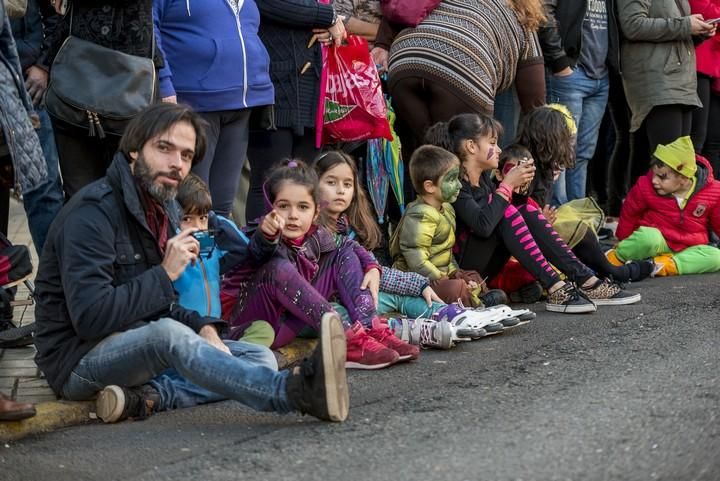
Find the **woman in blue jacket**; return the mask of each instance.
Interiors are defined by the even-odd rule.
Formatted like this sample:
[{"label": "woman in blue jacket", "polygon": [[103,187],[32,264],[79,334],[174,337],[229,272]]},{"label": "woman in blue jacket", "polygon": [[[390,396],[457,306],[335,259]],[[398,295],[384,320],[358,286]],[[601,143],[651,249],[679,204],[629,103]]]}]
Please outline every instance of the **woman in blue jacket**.
[{"label": "woman in blue jacket", "polygon": [[164,101],[185,103],[197,110],[210,125],[207,129],[208,147],[203,161],[193,166],[193,171],[209,185],[213,201],[213,210],[224,217],[230,214],[247,151],[250,115],[253,108],[274,104],[274,91],[269,72],[269,56],[258,35],[260,16],[254,0],[154,0],[154,18],[157,35],[157,42],[164,54],[166,62],[159,75],[161,95]]}]

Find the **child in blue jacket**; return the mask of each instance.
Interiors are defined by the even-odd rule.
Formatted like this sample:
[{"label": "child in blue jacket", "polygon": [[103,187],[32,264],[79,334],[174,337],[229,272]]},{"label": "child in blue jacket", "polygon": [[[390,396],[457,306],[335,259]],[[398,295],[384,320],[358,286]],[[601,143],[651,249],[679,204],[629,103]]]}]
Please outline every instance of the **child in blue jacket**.
[{"label": "child in blue jacket", "polygon": [[[277,248],[277,240],[268,240],[262,229],[258,229],[250,239],[228,219],[214,214],[211,210],[212,201],[208,186],[197,176],[190,173],[178,188],[177,198],[182,210],[180,229],[195,228],[201,248],[197,261],[187,267],[181,276],[173,283],[179,298],[179,303],[182,307],[194,310],[204,316],[221,318],[220,285],[221,275],[242,262],[258,267],[271,258]],[[270,346],[274,340],[274,331],[266,321],[257,320],[247,329],[240,340]]]}]

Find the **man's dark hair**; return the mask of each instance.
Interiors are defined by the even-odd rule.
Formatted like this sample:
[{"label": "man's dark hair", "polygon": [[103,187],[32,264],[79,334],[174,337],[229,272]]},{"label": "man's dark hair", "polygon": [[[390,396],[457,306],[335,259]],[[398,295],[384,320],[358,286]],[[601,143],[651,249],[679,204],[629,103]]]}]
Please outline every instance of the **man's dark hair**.
[{"label": "man's dark hair", "polygon": [[454,164],[460,164],[456,155],[440,147],[429,145],[423,145],[412,154],[409,165],[409,170],[412,184],[418,195],[422,195],[426,193],[424,186],[424,181],[429,180],[436,186],[441,178]]},{"label": "man's dark hair", "polygon": [[210,192],[206,183],[200,177],[190,172],[183,180],[178,187],[176,199],[179,203],[183,211],[183,215],[206,215],[212,208],[212,201]]},{"label": "man's dark hair", "polygon": [[158,103],[152,105],[144,110],[131,120],[125,130],[119,144],[119,151],[129,158],[131,152],[141,152],[145,144],[151,139],[168,131],[171,127],[179,122],[188,122],[194,129],[196,134],[195,153],[192,163],[195,164],[204,158],[206,147],[206,139],[205,130],[208,124],[186,104]]}]

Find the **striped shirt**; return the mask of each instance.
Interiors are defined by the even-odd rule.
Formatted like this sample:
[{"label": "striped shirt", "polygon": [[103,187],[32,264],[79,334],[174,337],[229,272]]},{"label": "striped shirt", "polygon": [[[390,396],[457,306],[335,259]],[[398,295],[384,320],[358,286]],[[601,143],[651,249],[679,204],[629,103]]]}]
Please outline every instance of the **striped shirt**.
[{"label": "striped shirt", "polygon": [[480,111],[492,113],[496,93],[511,87],[519,66],[543,62],[542,54],[537,35],[521,26],[515,13],[504,0],[444,0],[417,27],[404,29],[396,38],[391,47],[389,65],[390,87],[403,78],[418,76],[431,79],[451,88],[457,95]]}]

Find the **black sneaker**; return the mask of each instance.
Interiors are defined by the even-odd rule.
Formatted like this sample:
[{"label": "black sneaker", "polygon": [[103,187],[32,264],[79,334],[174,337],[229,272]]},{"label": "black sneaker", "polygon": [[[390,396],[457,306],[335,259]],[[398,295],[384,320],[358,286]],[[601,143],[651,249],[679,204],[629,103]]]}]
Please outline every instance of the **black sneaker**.
[{"label": "black sneaker", "polygon": [[132,388],[126,388],[115,385],[111,385],[107,386],[100,392],[96,401],[96,413],[99,418],[106,423],[114,423],[130,418],[140,420],[144,419],[150,416],[155,410],[160,401],[160,394],[151,386],[146,384]]},{"label": "black sneaker", "polygon": [[587,313],[596,312],[597,308],[595,304],[582,292],[570,283],[566,283],[563,287],[549,294],[546,303],[546,310],[552,312],[575,314],[578,313]]},{"label": "black sneaker", "polygon": [[300,412],[311,415],[319,419],[338,422],[347,419],[349,408],[349,395],[347,383],[345,366],[346,360],[346,340],[342,324],[338,316],[334,313],[326,313],[321,320],[319,343],[312,355],[302,361],[301,365],[293,369],[287,380],[287,394],[290,401]]},{"label": "black sneaker", "polygon": [[607,279],[602,279],[590,288],[580,288],[583,293],[597,305],[625,305],[637,303],[642,299],[640,293],[632,293],[625,290],[618,284]]},{"label": "black sneaker", "polygon": [[506,294],[503,290],[499,289],[491,289],[484,293],[479,296],[485,308],[508,303],[508,298]]},{"label": "black sneaker", "polygon": [[510,293],[510,301],[513,303],[518,303],[531,304],[539,301],[542,299],[544,291],[541,285],[537,282],[531,282]]}]

